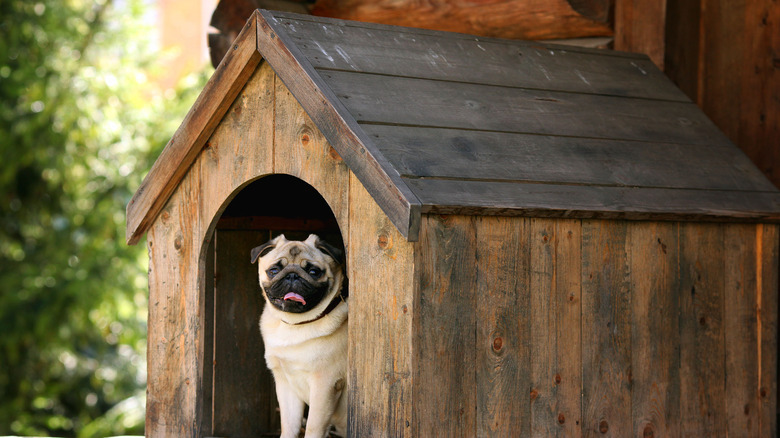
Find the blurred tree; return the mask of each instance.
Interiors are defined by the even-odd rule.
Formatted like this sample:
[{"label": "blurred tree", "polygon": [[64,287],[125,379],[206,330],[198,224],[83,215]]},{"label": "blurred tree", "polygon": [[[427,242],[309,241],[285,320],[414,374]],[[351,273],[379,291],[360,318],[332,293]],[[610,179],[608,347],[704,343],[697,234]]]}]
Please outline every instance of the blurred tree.
[{"label": "blurred tree", "polygon": [[143,245],[128,247],[124,244],[125,206],[154,159],[170,137],[203,83],[206,72],[175,90],[159,90],[153,79],[161,55],[155,50],[147,0],[1,0],[0,5],[0,149],[0,434],[75,436],[101,436],[143,432],[143,400],[145,383],[146,255]]}]

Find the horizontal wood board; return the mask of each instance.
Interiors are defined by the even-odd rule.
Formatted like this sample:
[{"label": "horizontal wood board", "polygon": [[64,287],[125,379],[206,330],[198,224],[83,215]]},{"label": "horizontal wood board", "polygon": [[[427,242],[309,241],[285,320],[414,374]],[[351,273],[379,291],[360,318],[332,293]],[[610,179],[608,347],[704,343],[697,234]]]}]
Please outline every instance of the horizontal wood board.
[{"label": "horizontal wood board", "polygon": [[486,131],[465,133],[461,130],[423,127],[406,127],[382,125],[362,125],[364,129],[402,175],[408,178],[447,178],[454,179],[601,185],[635,187],[680,188],[709,190],[774,191],[774,186],[762,175],[755,171],[753,163],[740,151],[730,145],[692,145],[615,140],[604,140]]},{"label": "horizontal wood board", "polygon": [[775,222],[779,221],[780,195],[776,192],[751,192],[643,188],[550,184],[527,184],[497,181],[472,181],[441,179],[406,179],[407,183],[423,202],[422,213],[459,214],[521,215],[545,217],[561,217],[665,220],[744,221],[759,220]]},{"label": "horizontal wood board", "polygon": [[402,32],[395,28],[387,28],[351,22],[325,23],[314,17],[307,19],[284,18],[280,20],[303,53],[316,69],[337,70],[439,80],[451,80],[492,85],[648,98],[681,101],[689,100],[678,88],[673,85],[649,59],[630,54],[615,56],[618,52],[593,50],[589,51],[529,41],[511,41],[472,36],[457,38],[448,33],[416,32],[412,28]]}]

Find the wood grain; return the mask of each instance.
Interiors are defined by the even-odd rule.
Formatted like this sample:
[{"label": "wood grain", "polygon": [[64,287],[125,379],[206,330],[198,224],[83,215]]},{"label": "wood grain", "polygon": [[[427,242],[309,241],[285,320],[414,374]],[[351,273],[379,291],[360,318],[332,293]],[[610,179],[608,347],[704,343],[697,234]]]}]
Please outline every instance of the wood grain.
[{"label": "wood grain", "polygon": [[341,227],[342,236],[348,236],[349,214],[349,171],[340,156],[327,141],[321,132],[314,124],[297,101],[278,77],[275,81],[275,95],[274,122],[275,132],[273,153],[274,173],[292,175],[305,181],[317,190],[325,198]]},{"label": "wood grain", "polygon": [[321,72],[323,79],[359,123],[424,126],[470,130],[539,134],[621,140],[702,145],[721,144],[726,140],[707,117],[692,103],[633,99],[614,96],[568,93],[548,90],[533,90],[476,84],[373,75],[336,71]]},{"label": "wood grain", "polygon": [[187,208],[198,200],[199,171],[195,167],[178,188],[149,233],[147,240],[150,254],[148,339],[146,424],[145,431],[149,436],[169,437],[192,436],[199,430],[204,407],[197,396],[200,392],[202,366],[197,346],[202,344],[200,326],[199,275],[198,271],[200,250],[199,234],[190,232],[198,229],[200,224],[196,209]]},{"label": "wood grain", "polygon": [[476,219],[476,250],[475,267],[466,269],[476,269],[477,283],[474,291],[476,322],[476,429],[475,436],[485,437],[526,436],[531,430],[529,398],[527,388],[531,387],[531,363],[527,360],[529,356],[529,341],[532,334],[531,317],[533,310],[530,306],[531,292],[529,288],[530,249],[528,243],[528,220],[524,218],[484,217]]},{"label": "wood grain", "polygon": [[664,63],[666,43],[665,36],[667,9],[667,1],[646,2],[637,0],[615,0],[614,12],[615,49],[647,54],[660,69],[664,69]]},{"label": "wood grain", "polygon": [[208,221],[207,226],[213,231],[221,214],[239,190],[258,177],[272,173],[273,169],[273,157],[271,153],[275,132],[273,115],[274,107],[274,72],[267,63],[263,63],[251,76],[224,116],[221,122],[206,143],[203,152],[198,160],[203,179],[206,183],[201,185],[201,199],[195,206],[199,209],[201,217]]},{"label": "wood grain", "polygon": [[724,362],[725,358],[724,341],[724,299],[725,273],[724,224],[696,224],[682,223],[680,227],[680,266],[681,276],[680,299],[680,350],[681,416],[682,436],[688,437],[701,436],[727,436],[725,402],[726,396]]},{"label": "wood grain", "polygon": [[757,227],[757,258],[758,262],[757,285],[757,296],[759,359],[759,382],[758,386],[759,396],[759,419],[760,423],[759,436],[777,436],[777,380],[778,360],[777,356],[778,346],[777,342],[778,334],[778,272],[777,268],[780,256],[778,247],[779,241],[778,227],[774,225],[768,225],[762,224]]},{"label": "wood grain", "polygon": [[631,285],[631,405],[633,421],[633,437],[680,436],[680,393],[679,296],[680,286],[678,229],[678,223],[641,222],[631,224],[629,232]]},{"label": "wood grain", "polygon": [[476,235],[474,218],[467,216],[424,216],[419,241],[415,243],[415,265],[418,269],[419,302],[414,325],[416,340],[414,347],[414,406],[421,407],[413,412],[413,436],[432,436],[473,437],[476,429],[477,395],[472,391],[464,391],[463,388],[476,388],[475,349],[476,317],[475,313],[477,278],[474,264]]},{"label": "wood grain", "polygon": [[210,136],[261,59],[254,43],[256,36],[256,21],[250,21],[235,42],[235,49],[227,56],[213,74],[180,126],[156,161],[127,206],[127,244],[135,244],[153,221],[183,178]]},{"label": "wood grain", "polygon": [[279,15],[281,23],[312,65],[319,70],[338,70],[439,80],[446,80],[504,86],[685,101],[690,100],[675,87],[647,57],[623,52],[597,50],[527,41],[512,41],[445,33],[427,32],[350,22],[326,22],[316,17],[290,17]]},{"label": "wood grain", "polygon": [[529,241],[531,258],[530,275],[530,309],[532,317],[530,354],[532,371],[531,394],[531,435],[536,436],[579,437],[582,433],[581,395],[582,391],[581,294],[581,221],[571,220],[529,219],[530,225]]},{"label": "wood grain", "polygon": [[418,310],[415,295],[413,255],[413,245],[405,240],[354,175],[350,175],[350,225],[348,260],[350,286],[349,345],[349,436],[413,436],[413,354],[414,339],[413,322]]},{"label": "wood grain", "polygon": [[724,232],[725,275],[724,308],[725,385],[727,390],[725,399],[727,420],[727,431],[729,436],[739,436],[758,437],[760,431],[758,403],[759,399],[758,374],[759,357],[757,309],[758,296],[757,291],[757,244],[756,225],[730,224],[725,227]]},{"label": "wood grain", "polygon": [[776,210],[780,204],[780,195],[776,192],[721,191],[566,185],[533,183],[527,184],[500,181],[482,180],[472,181],[422,178],[418,179],[407,179],[407,183],[423,204],[421,210],[425,213],[449,214],[520,215],[543,217],[563,217],[648,220],[761,221],[777,222],[780,218]]},{"label": "wood grain", "polygon": [[624,222],[590,220],[582,223],[582,376],[583,436],[605,436],[623,437],[632,435],[631,382],[631,304],[630,274],[628,260],[630,254],[628,224]]},{"label": "wood grain", "polygon": [[[600,3],[592,1],[538,0],[477,2],[462,0],[429,1],[357,0],[317,0],[311,14],[330,17],[371,22],[515,39],[540,39],[611,35],[611,29],[597,7],[584,8],[582,3]],[[577,4],[577,11],[572,7],[572,3]]]},{"label": "wood grain", "polygon": [[764,176],[757,172],[748,158],[731,144],[689,145],[575,138],[495,132],[466,132],[456,129],[378,125],[363,125],[364,129],[404,177],[518,181],[596,185],[717,190],[771,191],[775,188]]}]

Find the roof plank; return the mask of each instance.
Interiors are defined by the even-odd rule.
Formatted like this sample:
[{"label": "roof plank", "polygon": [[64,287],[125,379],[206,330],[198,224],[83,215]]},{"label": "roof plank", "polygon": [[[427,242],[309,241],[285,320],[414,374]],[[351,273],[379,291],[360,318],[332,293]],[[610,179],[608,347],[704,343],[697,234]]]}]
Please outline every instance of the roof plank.
[{"label": "roof plank", "polygon": [[648,58],[613,56],[616,52],[601,50],[582,51],[568,47],[519,40],[508,45],[506,41],[478,37],[454,38],[449,34],[421,34],[388,29],[330,24],[310,25],[310,21],[291,19],[280,20],[302,52],[315,68],[442,80],[451,80],[492,85],[672,100],[689,102],[688,97],[672,84]]},{"label": "roof plank", "polygon": [[363,124],[363,128],[404,177],[429,177],[471,180],[516,181],[585,185],[597,185],[714,190],[773,191],[774,187],[763,175],[756,173],[752,162],[736,148],[728,144],[702,145],[688,145],[610,140],[602,140],[495,132],[463,132],[462,130]]},{"label": "roof plank", "polygon": [[525,184],[521,183],[426,179],[407,179],[407,183],[422,201],[422,213],[450,214],[521,215],[551,217],[649,220],[744,221],[780,221],[780,192],[723,191],[586,186],[562,184]]},{"label": "roof plank", "polygon": [[438,127],[477,131],[491,131],[639,141],[690,144],[720,144],[729,141],[693,103],[676,102],[504,87],[455,82],[418,79],[335,71],[321,72],[322,77],[356,120],[361,123]]}]

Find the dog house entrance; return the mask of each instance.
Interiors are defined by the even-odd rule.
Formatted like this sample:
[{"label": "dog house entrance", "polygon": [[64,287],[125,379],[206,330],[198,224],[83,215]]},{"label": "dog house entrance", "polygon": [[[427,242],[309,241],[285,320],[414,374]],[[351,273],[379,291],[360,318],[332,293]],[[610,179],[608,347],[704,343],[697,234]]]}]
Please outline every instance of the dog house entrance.
[{"label": "dog house entrance", "polygon": [[326,202],[315,189],[300,179],[285,175],[271,175],[255,181],[240,191],[228,205],[218,222],[204,258],[203,275],[204,292],[203,325],[204,332],[203,359],[203,395],[201,435],[219,437],[278,436],[280,429],[273,378],[264,361],[264,351],[258,324],[264,301],[259,290],[256,265],[250,263],[251,249],[282,233],[289,239],[304,239],[311,233],[316,233],[335,246],[343,248],[343,242],[336,219]]}]

